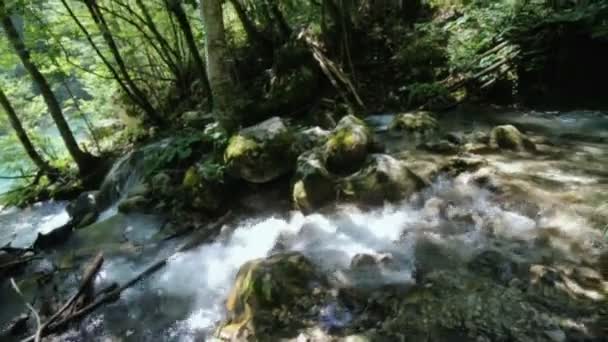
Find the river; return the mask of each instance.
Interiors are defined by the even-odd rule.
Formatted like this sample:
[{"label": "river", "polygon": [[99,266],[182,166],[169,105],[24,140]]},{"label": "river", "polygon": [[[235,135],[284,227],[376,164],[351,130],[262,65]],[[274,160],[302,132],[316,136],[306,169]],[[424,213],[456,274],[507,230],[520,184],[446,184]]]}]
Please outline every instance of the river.
[{"label": "river", "polygon": [[[163,218],[149,215],[123,215],[110,208],[95,225],[78,231],[58,250],[44,254],[43,259],[32,264],[41,280],[54,270],[51,282],[64,299],[78,286],[73,273],[99,251],[104,251],[106,260],[96,282],[98,290],[114,282],[123,283],[155,261],[173,255],[166,267],[124,293],[118,302],[106,306],[87,317],[83,322],[58,337],[61,341],[104,341],[111,340],[140,341],[190,341],[209,340],[217,325],[225,316],[224,304],[239,268],[248,261],[282,251],[298,251],[307,256],[331,278],[363,287],[373,287],[395,284],[415,284],[417,265],[442,268],[446,263],[422,247],[430,242],[449,254],[450,267],[463,267],[479,252],[493,247],[531,261],[566,259],[582,265],[603,247],[602,227],[608,223],[608,115],[598,112],[527,112],[481,111],[472,109],[443,114],[439,122],[445,131],[458,132],[487,129],[497,124],[512,123],[531,136],[551,141],[551,153],[539,155],[494,153],[483,154],[489,166],[475,173],[464,173],[455,178],[440,177],[424,191],[403,202],[366,210],[347,205],[338,206],[333,211],[306,215],[297,211],[279,211],[252,217],[237,216],[226,224],[218,238],[186,252],[174,253],[188,238],[164,240]],[[14,247],[28,247],[37,234],[66,222],[65,203],[47,202],[25,210],[5,209],[0,213],[0,245],[10,243]],[[446,157],[412,148],[412,142],[385,131],[392,115],[376,115],[367,119],[387,145],[388,153],[432,162]],[[392,266],[373,274],[350,272],[351,259],[360,254],[391,255]],[[0,290],[0,326],[26,309],[5,281]],[[479,174],[487,171],[509,187],[507,193],[497,196],[478,184]],[[546,247],[539,247],[537,241],[546,235],[549,227],[558,230],[560,237]],[[449,203],[447,216],[439,213],[438,203]],[[34,292],[25,280],[25,291],[31,299]],[[608,294],[588,292],[589,296],[604,298]]]}]

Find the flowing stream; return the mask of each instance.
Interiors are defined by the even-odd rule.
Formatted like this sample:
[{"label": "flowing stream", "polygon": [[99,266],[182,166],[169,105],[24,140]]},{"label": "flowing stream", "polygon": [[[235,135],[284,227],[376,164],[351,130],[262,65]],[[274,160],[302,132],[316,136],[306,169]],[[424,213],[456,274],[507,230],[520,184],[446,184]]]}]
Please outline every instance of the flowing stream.
[{"label": "flowing stream", "polygon": [[[608,223],[608,115],[594,112],[550,113],[459,113],[448,113],[440,124],[455,131],[487,128],[498,123],[510,122],[533,134],[554,140],[553,147],[557,152],[544,157],[503,154],[484,155],[491,167],[474,174],[465,173],[453,179],[441,177],[426,190],[403,202],[369,210],[343,205],[329,213],[305,215],[299,212],[279,212],[258,217],[241,217],[226,224],[217,239],[185,252],[172,255],[185,240],[179,239],[164,241],[162,218],[148,215],[121,215],[111,208],[93,226],[77,231],[66,244],[31,266],[43,268],[44,264],[62,274],[56,281],[63,298],[67,298],[77,285],[73,270],[101,249],[107,258],[96,282],[98,290],[114,282],[122,284],[157,260],[173,255],[166,267],[124,293],[119,301],[104,307],[87,317],[80,325],[56,338],[62,341],[99,341],[114,340],[137,341],[192,341],[209,340],[218,322],[225,317],[224,302],[239,269],[245,262],[281,251],[299,251],[307,256],[337,283],[371,288],[393,284],[413,284],[417,267],[445,268],[462,267],[478,252],[490,248],[499,249],[530,261],[557,258],[580,261],[598,252],[598,242],[603,241],[601,226]],[[62,224],[68,219],[62,203],[44,203],[25,210],[5,209],[0,215],[0,240],[15,247],[25,247],[32,243],[37,233]],[[387,143],[389,153],[408,152],[427,160],[435,158],[426,152],[411,149],[412,143],[384,132],[391,115],[372,116],[369,120]],[[5,284],[0,287],[0,325],[24,310],[22,304]],[[389,262],[374,273],[356,271],[350,266],[354,257],[363,254],[388,256]],[[478,184],[479,172],[496,173],[515,190],[499,197]],[[549,227],[560,230],[560,238],[545,249],[534,243],[549,231]],[[438,246],[448,258],[439,258],[436,249],[428,246]]]}]

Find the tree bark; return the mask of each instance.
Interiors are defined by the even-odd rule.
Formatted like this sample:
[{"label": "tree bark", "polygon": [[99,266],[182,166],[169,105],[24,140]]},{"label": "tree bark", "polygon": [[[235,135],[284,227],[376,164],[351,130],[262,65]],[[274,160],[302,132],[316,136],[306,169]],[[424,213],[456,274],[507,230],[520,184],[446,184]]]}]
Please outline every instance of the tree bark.
[{"label": "tree bark", "polygon": [[76,164],[82,176],[86,175],[95,165],[96,158],[88,153],[81,150],[64,116],[60,105],[45,77],[42,74],[37,67],[31,60],[29,52],[17,31],[12,21],[5,10],[3,0],[0,0],[0,10],[1,22],[4,32],[25,68],[32,78],[34,82],[39,88],[46,103],[51,116],[57,127],[66,147]]},{"label": "tree bark", "polygon": [[238,121],[235,115],[235,108],[233,104],[236,100],[235,95],[235,86],[230,74],[227,60],[228,58],[228,51],[225,36],[225,29],[223,19],[222,0],[200,0],[201,4],[201,9],[205,30],[205,40],[207,67],[207,73],[213,97],[214,111],[216,118],[222,127],[229,132],[231,132],[238,128]]},{"label": "tree bark", "polygon": [[27,154],[37,168],[46,174],[51,175],[56,173],[56,170],[51,167],[36,150],[33,144],[29,138],[14,109],[2,89],[0,87],[0,105],[4,110],[8,118],[10,123]]},{"label": "tree bark", "polygon": [[275,0],[269,0],[269,6],[275,21],[277,22],[283,40],[287,40],[291,34],[292,31],[287,22],[283,14],[279,8]]},{"label": "tree bark", "polygon": [[242,24],[245,31],[250,42],[251,43],[256,45],[265,51],[272,51],[272,42],[265,37],[261,32],[259,32],[255,25],[249,18],[245,9],[241,3],[237,0],[228,0],[233,7],[239,19]]},{"label": "tree bark", "polygon": [[[190,23],[182,7],[181,0],[167,0],[167,5],[170,11],[176,18],[179,26],[182,31],[196,67],[199,73],[200,78],[203,83],[203,87],[210,99],[212,99],[210,86],[205,64],[199,52],[192,30]],[[212,101],[210,100],[208,105],[212,106]]]},{"label": "tree bark", "polygon": [[164,123],[164,121],[153,106],[147,99],[147,95],[137,86],[129,74],[125,63],[103,15],[96,4],[95,0],[85,0],[85,3],[95,23],[101,32],[104,40],[108,46],[116,63],[124,81],[134,96],[140,106],[151,120],[156,124],[160,125]]}]

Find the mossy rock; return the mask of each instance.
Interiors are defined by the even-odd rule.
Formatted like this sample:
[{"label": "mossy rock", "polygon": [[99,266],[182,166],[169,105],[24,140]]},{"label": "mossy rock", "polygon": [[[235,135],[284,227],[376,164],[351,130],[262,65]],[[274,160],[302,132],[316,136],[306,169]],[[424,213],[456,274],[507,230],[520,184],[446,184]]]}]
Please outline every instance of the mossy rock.
[{"label": "mossy rock", "polygon": [[425,187],[425,182],[410,170],[405,163],[394,158],[388,155],[380,154],[371,154],[362,169],[356,173],[350,176],[340,180],[339,185],[340,192],[339,197],[348,201],[374,205],[380,205],[385,201],[398,201],[406,198]]},{"label": "mossy rock", "polygon": [[373,146],[373,139],[372,132],[363,121],[352,115],[347,115],[339,121],[335,129],[334,129],[324,147],[325,162],[328,169],[337,174],[350,174],[360,169]]},{"label": "mossy rock", "polygon": [[292,194],[295,206],[300,210],[308,212],[321,207],[334,199],[336,192],[336,177],[327,170],[324,165],[322,153],[317,149],[301,154],[297,161],[296,180],[294,184]]},{"label": "mossy rock", "polygon": [[282,120],[276,116],[257,125],[242,130],[237,134],[230,138],[228,145],[224,153],[224,159],[228,173],[237,178],[253,183],[266,183],[286,174],[293,168],[295,159],[291,149],[293,141],[293,135]]},{"label": "mossy rock", "polygon": [[238,338],[247,332],[248,335],[258,334],[269,328],[274,328],[279,323],[275,314],[279,310],[286,308],[291,312],[296,311],[301,304],[305,304],[304,309],[313,302],[305,303],[307,298],[311,297],[315,286],[320,286],[323,282],[312,263],[302,254],[295,252],[274,255],[266,258],[249,261],[240,268],[226,302],[226,309],[228,318],[218,331],[219,336],[233,338]]},{"label": "mossy rock", "polygon": [[395,131],[404,131],[412,133],[428,134],[438,129],[438,123],[437,121],[431,112],[423,111],[417,111],[413,112],[409,112],[397,114],[389,126],[389,129]]},{"label": "mossy rock", "polygon": [[513,125],[502,125],[493,128],[490,134],[490,145],[493,149],[520,151],[532,151],[536,150],[535,144],[523,134]]}]

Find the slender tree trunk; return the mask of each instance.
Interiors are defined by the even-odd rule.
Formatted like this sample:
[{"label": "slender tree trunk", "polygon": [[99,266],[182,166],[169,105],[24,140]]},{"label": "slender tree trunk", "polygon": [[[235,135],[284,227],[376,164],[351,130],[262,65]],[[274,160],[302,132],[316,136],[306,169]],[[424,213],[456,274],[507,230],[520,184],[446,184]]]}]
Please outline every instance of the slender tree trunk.
[{"label": "slender tree trunk", "polygon": [[262,49],[266,51],[272,51],[272,42],[265,37],[261,32],[259,32],[255,25],[250,19],[245,9],[239,0],[228,0],[233,7],[238,17],[240,22],[241,22],[250,42],[258,46]]},{"label": "slender tree trunk", "polygon": [[235,115],[235,109],[233,104],[235,100],[235,86],[230,74],[227,60],[228,58],[228,50],[225,38],[225,29],[223,19],[222,0],[201,0],[201,10],[205,28],[205,40],[207,67],[207,73],[213,97],[214,105],[214,112],[218,121],[219,121],[223,128],[230,132],[238,128],[238,121]]},{"label": "slender tree trunk", "polygon": [[4,0],[0,0],[0,15],[2,15],[1,22],[5,34],[19,57],[25,68],[32,78],[35,84],[38,86],[45,101],[52,118],[56,125],[68,151],[74,160],[82,176],[86,175],[95,165],[96,158],[88,153],[81,150],[64,116],[60,105],[45,77],[41,73],[35,64],[31,61],[29,52],[20,37],[9,16],[5,14],[4,4]]},{"label": "slender tree trunk", "polygon": [[199,53],[190,23],[181,5],[181,0],[168,0],[167,5],[171,13],[176,17],[178,24],[184,35],[187,44],[197,69],[205,91],[208,95],[210,100],[208,105],[212,106],[211,88],[209,82],[204,61]]},{"label": "slender tree trunk", "polygon": [[2,89],[0,87],[0,105],[4,110],[12,127],[15,131],[18,138],[25,150],[27,154],[37,168],[46,174],[51,175],[56,174],[56,170],[51,167],[36,150],[28,136],[17,115]]},{"label": "slender tree trunk", "polygon": [[142,12],[144,21],[146,25],[152,33],[153,35],[165,50],[169,52],[169,55],[173,55],[173,56],[177,62],[181,59],[179,54],[174,51],[165,38],[160,32],[155,24],[153,19],[150,14],[147,8],[144,4],[142,0],[136,0],[136,3]]},{"label": "slender tree trunk", "polygon": [[104,40],[108,46],[116,63],[124,81],[134,96],[137,100],[137,102],[151,120],[156,124],[162,124],[163,120],[156,110],[148,100],[146,95],[135,83],[129,74],[125,63],[121,55],[117,45],[105,20],[101,12],[96,4],[95,0],[85,0],[85,3],[94,21],[101,32]]}]

